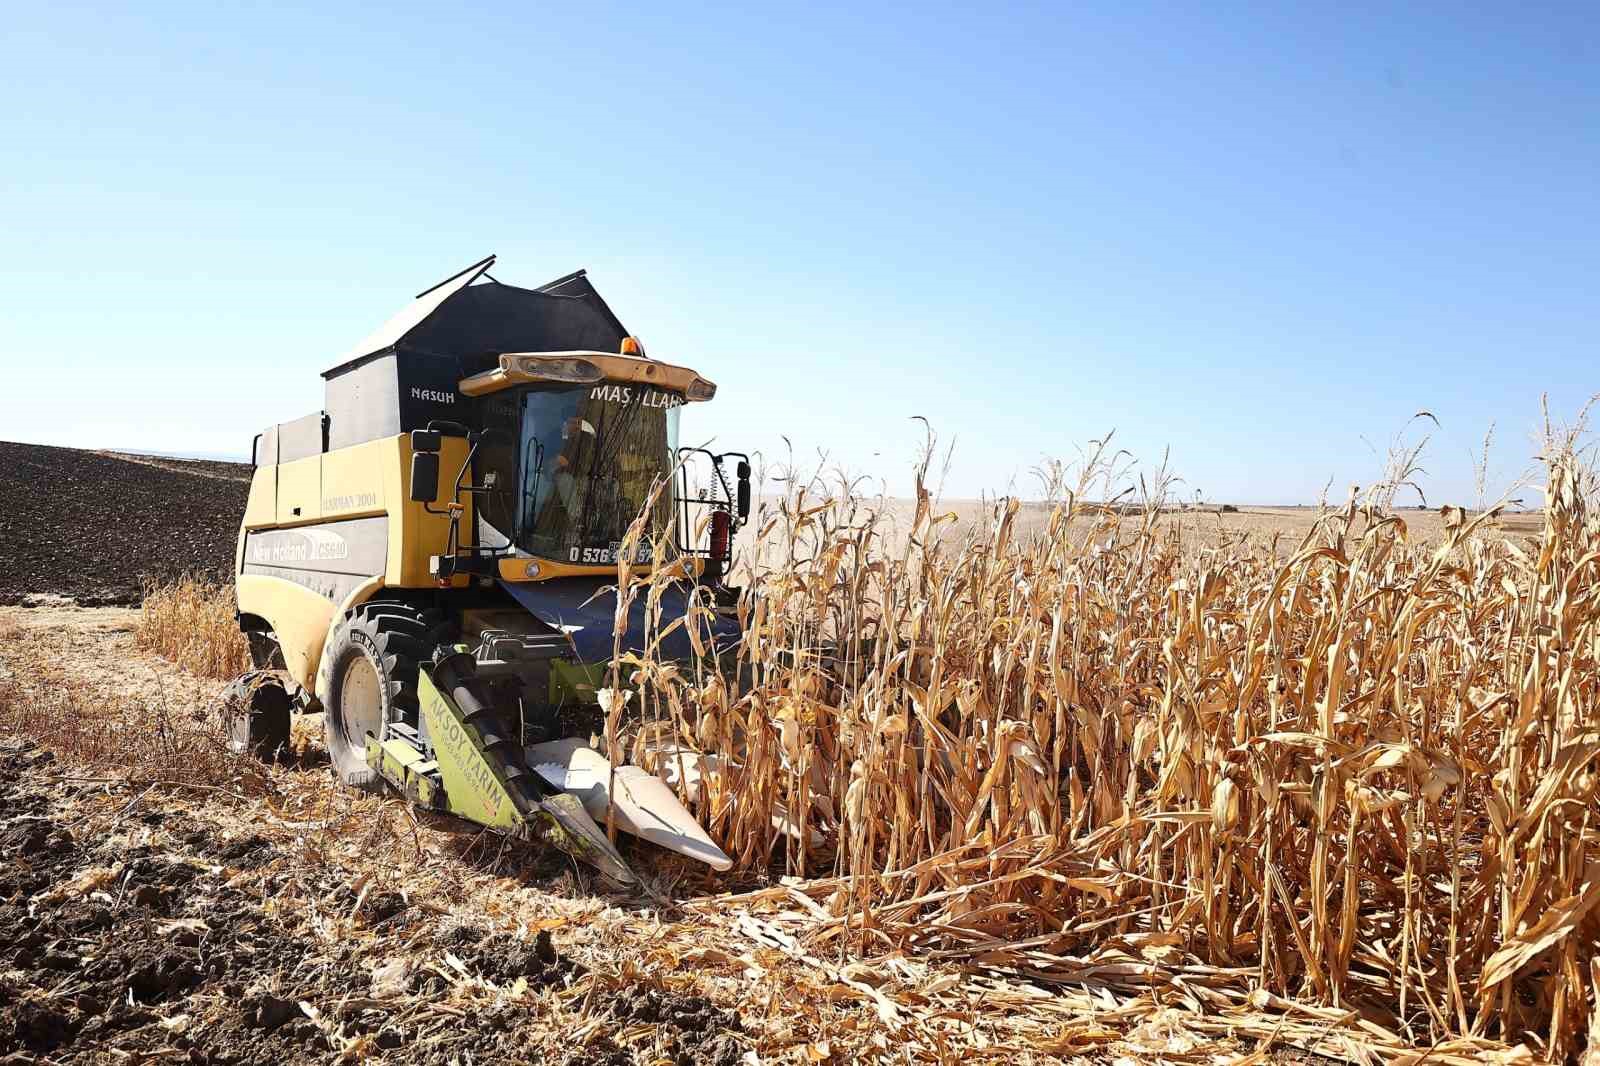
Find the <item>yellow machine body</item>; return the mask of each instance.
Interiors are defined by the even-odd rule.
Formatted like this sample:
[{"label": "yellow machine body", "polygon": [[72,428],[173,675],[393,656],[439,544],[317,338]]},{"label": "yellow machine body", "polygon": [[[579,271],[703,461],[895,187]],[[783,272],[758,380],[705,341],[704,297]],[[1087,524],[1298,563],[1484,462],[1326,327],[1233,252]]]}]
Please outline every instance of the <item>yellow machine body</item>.
[{"label": "yellow machine body", "polygon": [[[343,613],[387,589],[466,588],[471,579],[458,574],[442,583],[430,572],[430,559],[446,550],[451,522],[443,502],[429,506],[411,499],[412,444],[409,432],[255,467],[236,551],[238,611],[275,636],[289,674],[308,691],[313,691],[327,634]],[[615,574],[614,564],[587,565],[566,560],[521,556],[500,562],[496,577],[509,582],[541,581],[574,576]],[[648,374],[672,385],[699,383],[707,399],[715,388],[690,370],[623,357],[593,355],[589,362],[604,367],[606,383],[632,383]],[[464,395],[481,395],[537,380],[538,355],[501,356],[502,368],[459,383]],[[438,460],[446,496],[453,473],[466,462],[469,446],[464,437],[443,437]],[[462,496],[460,529],[472,529],[475,519],[471,494]],[[550,353],[569,358],[590,353]]]}]

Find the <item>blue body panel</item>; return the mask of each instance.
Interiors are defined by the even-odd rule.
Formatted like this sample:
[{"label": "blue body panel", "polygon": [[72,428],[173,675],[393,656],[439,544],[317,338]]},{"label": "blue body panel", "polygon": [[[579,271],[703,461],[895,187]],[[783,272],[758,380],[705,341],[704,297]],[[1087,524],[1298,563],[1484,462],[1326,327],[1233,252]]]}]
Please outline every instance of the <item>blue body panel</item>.
[{"label": "blue body panel", "polygon": [[[521,605],[546,624],[565,630],[573,641],[579,660],[585,663],[610,662],[613,653],[616,604],[615,580],[608,578],[569,577],[531,583],[500,582],[501,586]],[[702,641],[708,650],[714,646],[725,654],[731,652],[740,637],[738,619],[719,615],[712,624],[700,621]],[[644,650],[645,642],[645,615],[649,590],[640,588],[630,606],[627,629],[620,644],[623,652]],[[685,616],[692,585],[675,583],[661,595],[659,618],[655,627],[657,633]],[[693,657],[693,649],[685,626],[680,626],[660,642],[661,658],[682,661]]]}]

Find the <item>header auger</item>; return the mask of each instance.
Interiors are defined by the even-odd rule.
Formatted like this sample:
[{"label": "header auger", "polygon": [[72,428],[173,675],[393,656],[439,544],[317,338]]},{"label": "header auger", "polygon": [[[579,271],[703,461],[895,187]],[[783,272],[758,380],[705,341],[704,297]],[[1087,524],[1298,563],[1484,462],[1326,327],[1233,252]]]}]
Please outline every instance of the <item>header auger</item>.
[{"label": "header auger", "polygon": [[[686,619],[660,646],[661,654],[687,660],[694,646],[726,650],[739,639],[734,590],[724,584],[733,536],[750,511],[749,464],[744,456],[678,448],[678,420],[684,404],[712,399],[716,387],[694,371],[648,358],[580,270],[534,290],[506,286],[488,277],[493,256],[425,291],[326,373],[324,410],[258,433],[252,448],[255,469],[236,553],[238,616],[257,668],[233,685],[229,740],[237,749],[278,747],[287,738],[290,707],[321,713],[333,772],[351,788],[393,788],[421,807],[459,816],[508,835],[552,843],[626,885],[635,879],[600,825],[611,812],[617,825],[723,870],[731,864],[666,787],[650,787],[636,768],[611,766],[581,738],[560,738],[557,712],[593,706],[617,645],[615,581],[625,534],[660,482],[680,473],[650,513],[652,530],[629,561],[636,572],[687,556],[689,577],[663,596],[663,624]],[[619,641],[624,653],[644,648],[643,597],[637,599]],[[709,465],[708,489],[691,497],[684,462],[696,457]],[[635,782],[613,796],[599,780]],[[668,543],[672,560],[651,558],[655,543]]]}]

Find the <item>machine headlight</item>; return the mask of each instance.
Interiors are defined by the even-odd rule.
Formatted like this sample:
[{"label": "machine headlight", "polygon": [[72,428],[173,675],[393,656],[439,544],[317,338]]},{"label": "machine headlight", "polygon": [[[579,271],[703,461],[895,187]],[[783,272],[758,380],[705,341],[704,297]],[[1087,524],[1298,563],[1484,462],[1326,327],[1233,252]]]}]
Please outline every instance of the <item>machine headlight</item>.
[{"label": "machine headlight", "polygon": [[595,364],[587,360],[576,358],[545,359],[530,357],[520,359],[519,369],[524,373],[546,380],[584,384],[591,384],[601,381],[603,377],[601,369]]}]

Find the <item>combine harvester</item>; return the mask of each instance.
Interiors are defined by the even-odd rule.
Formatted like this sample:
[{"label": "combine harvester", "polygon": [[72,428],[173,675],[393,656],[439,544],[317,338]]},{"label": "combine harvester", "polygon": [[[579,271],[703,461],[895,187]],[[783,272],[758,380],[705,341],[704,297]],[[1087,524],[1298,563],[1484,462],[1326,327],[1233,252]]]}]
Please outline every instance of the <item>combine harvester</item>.
[{"label": "combine harvester", "polygon": [[[287,744],[292,707],[322,712],[333,773],[352,788],[394,788],[422,808],[450,813],[515,837],[551,842],[625,885],[635,879],[600,827],[609,812],[619,828],[723,870],[731,864],[665,784],[637,767],[613,767],[584,740],[557,736],[557,710],[596,702],[615,654],[644,649],[646,597],[636,597],[616,637],[618,554],[657,482],[679,472],[651,518],[658,531],[677,518],[675,551],[689,577],[662,596],[658,633],[683,620],[658,646],[663,658],[688,660],[700,649],[728,649],[738,638],[734,590],[723,584],[733,536],[750,511],[748,457],[679,447],[678,421],[684,403],[711,400],[716,387],[692,370],[649,359],[581,271],[529,291],[490,278],[491,257],[425,291],[326,373],[323,411],[267,429],[253,440],[254,473],[236,552],[238,617],[256,669],[233,683],[223,706],[231,747],[265,753]],[[685,458],[709,463],[709,490],[690,497]],[[653,565],[648,534],[630,561],[636,573]]]}]

